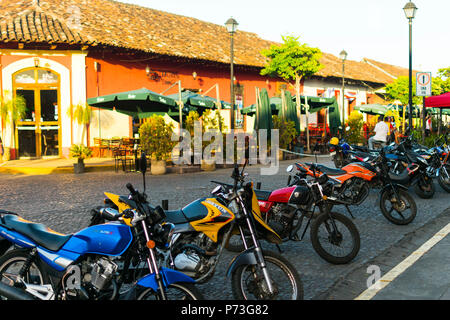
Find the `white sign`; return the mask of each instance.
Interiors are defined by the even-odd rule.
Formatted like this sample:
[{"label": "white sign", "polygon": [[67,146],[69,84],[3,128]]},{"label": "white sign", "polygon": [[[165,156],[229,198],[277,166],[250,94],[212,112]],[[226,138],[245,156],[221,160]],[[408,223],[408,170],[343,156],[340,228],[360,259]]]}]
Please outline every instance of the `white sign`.
[{"label": "white sign", "polygon": [[416,96],[432,96],[432,92],[431,88],[432,78],[431,72],[418,72],[416,75]]}]

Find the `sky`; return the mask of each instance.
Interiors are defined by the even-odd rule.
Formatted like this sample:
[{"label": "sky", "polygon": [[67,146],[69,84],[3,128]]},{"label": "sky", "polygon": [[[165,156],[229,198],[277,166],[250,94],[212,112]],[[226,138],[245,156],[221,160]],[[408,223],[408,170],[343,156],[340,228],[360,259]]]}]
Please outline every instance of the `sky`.
[{"label": "sky", "polygon": [[[291,35],[300,37],[300,41],[325,52],[338,56],[343,49],[348,53],[348,59],[359,61],[364,57],[386,63],[406,68],[409,66],[409,32],[408,21],[402,9],[408,1],[404,0],[287,0],[279,1],[267,0],[118,0],[122,2],[136,4],[159,10],[191,17],[221,25],[231,16],[239,23],[238,30],[256,33],[262,39],[282,42],[281,35]],[[414,70],[429,72],[435,77],[439,68],[450,67],[450,0],[413,0],[418,9],[413,20],[412,43],[412,62]]]}]

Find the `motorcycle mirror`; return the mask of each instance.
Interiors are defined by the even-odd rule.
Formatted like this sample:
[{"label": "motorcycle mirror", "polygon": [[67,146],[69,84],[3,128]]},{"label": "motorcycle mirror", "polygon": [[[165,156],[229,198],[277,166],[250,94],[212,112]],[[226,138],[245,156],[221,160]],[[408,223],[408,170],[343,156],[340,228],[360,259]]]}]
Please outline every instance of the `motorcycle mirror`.
[{"label": "motorcycle mirror", "polygon": [[221,186],[219,185],[220,186],[216,186],[211,193],[211,194],[215,194],[219,192],[221,190]]},{"label": "motorcycle mirror", "polygon": [[289,165],[286,170],[288,173],[292,172],[294,168],[294,166],[293,165]]}]

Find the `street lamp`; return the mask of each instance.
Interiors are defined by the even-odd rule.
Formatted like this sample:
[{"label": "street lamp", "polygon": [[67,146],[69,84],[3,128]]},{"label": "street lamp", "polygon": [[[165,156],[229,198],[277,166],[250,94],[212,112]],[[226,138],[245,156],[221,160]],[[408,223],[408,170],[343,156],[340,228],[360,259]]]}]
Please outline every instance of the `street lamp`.
[{"label": "street lamp", "polygon": [[412,20],[415,16],[415,11],[416,13],[417,7],[410,0],[403,8],[405,15],[409,22],[409,127],[411,131],[412,129],[412,110],[413,106],[412,99]]},{"label": "street lamp", "polygon": [[345,97],[344,93],[345,87],[345,62],[347,58],[348,53],[344,50],[342,50],[339,55],[339,56],[342,61],[342,123],[343,121],[342,126],[344,126],[345,118],[344,110],[345,102]]},{"label": "street lamp", "polygon": [[235,125],[234,123],[235,121],[234,116],[235,118],[235,105],[234,84],[234,65],[233,67],[234,59],[234,35],[236,32],[238,24],[236,20],[232,18],[229,18],[225,23],[227,30],[230,35],[230,43],[231,41],[230,48],[231,53],[230,55],[231,59],[230,64],[230,76],[231,88],[230,92],[231,96],[231,103],[232,107],[231,118],[231,130],[233,130]]}]

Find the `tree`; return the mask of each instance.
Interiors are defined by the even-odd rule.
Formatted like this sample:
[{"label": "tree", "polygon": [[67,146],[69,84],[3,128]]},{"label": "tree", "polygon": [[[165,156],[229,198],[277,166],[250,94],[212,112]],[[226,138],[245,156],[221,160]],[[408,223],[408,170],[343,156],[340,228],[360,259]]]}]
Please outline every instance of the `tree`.
[{"label": "tree", "polygon": [[[385,98],[389,101],[393,102],[393,101],[397,100],[401,102],[403,106],[407,106],[409,103],[409,78],[406,76],[400,76],[393,82],[385,86],[385,92],[386,90]],[[413,105],[421,104],[421,98],[416,95],[416,85],[414,80],[412,85],[412,91]]]},{"label": "tree", "polygon": [[[14,96],[10,91],[4,91],[3,96],[4,97],[0,97],[0,111],[1,129],[2,143],[5,144],[4,135],[7,123],[12,123],[11,138],[10,145],[13,146],[14,136],[14,126],[17,121],[25,117],[26,111],[26,102],[22,95],[18,95]],[[4,156],[6,160],[9,160],[10,154],[9,148],[4,148],[5,152]]]},{"label": "tree", "polygon": [[80,103],[76,105],[71,105],[67,111],[68,115],[71,117],[71,121],[75,120],[77,124],[83,127],[82,132],[81,141],[83,142],[86,135],[87,146],[89,146],[89,127],[91,120],[92,114],[92,110],[90,106],[85,103]]},{"label": "tree", "polygon": [[432,79],[432,94],[435,95],[439,95],[448,92],[450,92],[450,67],[446,67],[448,68],[442,68],[438,70],[438,76]]},{"label": "tree", "polygon": [[[292,86],[292,81],[296,81],[294,87],[296,93],[297,113],[300,122],[300,112],[301,108],[300,93],[301,83],[302,79],[311,76],[320,70],[324,66],[319,61],[322,55],[320,49],[310,47],[306,44],[299,41],[299,37],[287,36],[282,36],[283,43],[280,45],[273,45],[268,49],[261,52],[268,60],[267,64],[261,71],[261,75],[268,75],[274,77],[280,77]],[[307,138],[309,139],[309,135],[308,124],[307,127]],[[309,141],[308,142],[308,151],[309,149]]]}]

